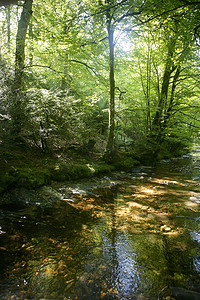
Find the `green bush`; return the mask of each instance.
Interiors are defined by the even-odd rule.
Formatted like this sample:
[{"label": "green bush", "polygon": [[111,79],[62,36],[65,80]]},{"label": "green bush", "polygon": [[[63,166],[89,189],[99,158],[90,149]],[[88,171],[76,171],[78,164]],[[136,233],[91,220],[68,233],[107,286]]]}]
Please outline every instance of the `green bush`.
[{"label": "green bush", "polygon": [[190,146],[190,142],[181,140],[177,137],[166,137],[165,139],[160,146],[159,152],[158,155],[158,159],[162,159],[174,157],[180,156],[188,152],[188,150]]}]

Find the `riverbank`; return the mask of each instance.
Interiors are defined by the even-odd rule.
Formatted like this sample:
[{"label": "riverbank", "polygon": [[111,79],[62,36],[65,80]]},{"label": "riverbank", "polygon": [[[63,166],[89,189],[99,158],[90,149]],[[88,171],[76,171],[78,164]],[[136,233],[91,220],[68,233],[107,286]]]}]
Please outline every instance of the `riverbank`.
[{"label": "riverbank", "polygon": [[61,155],[49,154],[44,154],[39,151],[26,146],[24,149],[21,147],[0,152],[1,165],[0,168],[0,194],[1,194],[10,189],[15,188],[25,188],[29,189],[36,188],[43,186],[50,185],[52,181],[58,181],[60,182],[70,180],[75,180],[85,178],[91,178],[91,177],[109,173],[116,170],[124,170],[128,171],[141,163],[126,153],[119,153],[110,163],[106,162],[100,157],[96,155],[85,156],[80,153],[78,154],[72,151]]},{"label": "riverbank", "polygon": [[79,148],[69,149],[66,151],[56,153],[56,151],[47,153],[43,153],[36,147],[31,146],[24,142],[19,145],[7,144],[9,143],[0,144],[0,159],[1,163],[0,168],[0,195],[13,188],[23,188],[32,189],[47,185],[51,185],[52,180],[60,182],[64,181],[75,180],[97,176],[110,173],[114,171],[131,171],[135,166],[175,156],[181,156],[189,151],[187,147],[181,147],[173,151],[173,147],[164,147],[156,157],[152,149],[145,148],[143,149],[129,149],[129,151],[122,150],[117,152],[113,159],[108,161],[103,158],[102,154],[98,151],[91,151]]}]

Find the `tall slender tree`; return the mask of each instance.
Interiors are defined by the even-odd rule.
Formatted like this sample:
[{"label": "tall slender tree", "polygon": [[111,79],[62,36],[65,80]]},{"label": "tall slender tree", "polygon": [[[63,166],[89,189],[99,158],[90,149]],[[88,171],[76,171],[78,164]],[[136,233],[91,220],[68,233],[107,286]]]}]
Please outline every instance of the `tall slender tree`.
[{"label": "tall slender tree", "polygon": [[23,87],[23,79],[25,59],[25,44],[27,32],[32,13],[32,8],[33,0],[25,0],[22,11],[20,19],[18,23],[18,27],[16,39],[16,43],[15,64],[15,74],[14,78],[13,97],[13,104],[11,113],[13,121],[13,127],[14,137],[18,137],[20,136],[23,124],[23,106],[22,102],[23,96],[22,97]]},{"label": "tall slender tree", "polygon": [[114,148],[115,130],[115,87],[114,66],[114,57],[115,59],[114,52],[114,26],[112,22],[111,6],[114,4],[114,0],[107,0],[106,3],[108,6],[108,8],[106,12],[106,21],[108,37],[109,49],[109,74],[110,86],[109,109],[109,125],[108,138],[106,148],[106,154],[108,154],[112,156],[114,152]]},{"label": "tall slender tree", "polygon": [[119,2],[115,0],[105,0],[105,4],[100,0],[98,2],[101,10],[101,14],[105,15],[106,19],[106,27],[108,36],[109,52],[109,121],[108,136],[106,148],[105,153],[105,157],[110,157],[111,159],[114,154],[115,150],[115,55],[114,51],[117,40],[115,40],[115,33],[118,29],[120,23],[121,25],[121,30],[123,30],[123,21],[129,18],[130,19],[137,15],[141,14],[144,2],[140,1],[136,3],[130,0],[124,1]]}]

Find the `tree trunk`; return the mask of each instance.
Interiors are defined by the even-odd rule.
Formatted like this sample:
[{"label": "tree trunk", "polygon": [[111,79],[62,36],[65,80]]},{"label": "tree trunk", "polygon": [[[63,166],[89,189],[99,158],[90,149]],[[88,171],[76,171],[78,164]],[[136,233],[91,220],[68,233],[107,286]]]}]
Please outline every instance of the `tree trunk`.
[{"label": "tree trunk", "polygon": [[25,57],[25,43],[27,31],[30,20],[32,13],[32,6],[33,0],[26,0],[24,3],[23,10],[21,14],[21,17],[18,23],[18,29],[16,39],[16,45],[15,64],[15,84],[17,88],[21,89],[22,85],[22,81],[24,65]]},{"label": "tree trunk", "polygon": [[32,12],[32,8],[33,0],[25,0],[23,7],[23,8],[20,19],[18,23],[18,27],[16,39],[16,43],[15,66],[14,88],[13,93],[14,94],[13,105],[11,114],[13,119],[13,133],[14,131],[16,137],[19,137],[21,134],[21,130],[23,126],[22,124],[23,118],[23,106],[22,101],[23,79],[24,66],[25,56],[25,44],[27,31],[29,23],[31,18]]},{"label": "tree trunk", "polygon": [[147,81],[146,90],[146,105],[147,109],[146,114],[146,133],[149,134],[147,133],[151,132],[151,115],[150,102],[151,82],[151,47],[149,41],[148,44],[148,48],[147,65],[147,72],[146,76],[147,78],[146,83]]},{"label": "tree trunk", "polygon": [[[62,91],[66,91],[66,89],[69,89],[69,84],[68,80],[69,76],[69,62],[68,64],[69,58],[69,54],[67,49],[65,54],[65,56],[63,64],[63,75],[61,83],[61,87]],[[68,26],[66,25],[67,23],[67,10],[64,15],[63,22],[64,26],[63,27],[63,31],[64,35],[66,35],[67,37],[68,31]]]},{"label": "tree trunk", "polygon": [[[108,9],[107,16],[107,27],[109,46],[109,74],[110,84],[109,105],[109,126],[108,137],[105,154],[111,157],[112,157],[114,153],[115,143],[115,89],[114,68],[114,30],[111,23],[112,19],[111,14],[110,16],[110,12]],[[109,0],[107,4],[111,4]]]},{"label": "tree trunk", "polygon": [[153,134],[156,133],[156,136],[160,138],[162,134],[162,126],[164,115],[164,109],[167,103],[168,95],[168,91],[170,83],[171,74],[173,73],[176,68],[175,64],[174,66],[173,58],[176,41],[176,37],[174,37],[171,42],[168,49],[168,54],[167,59],[165,64],[165,68],[162,81],[161,92],[159,96],[159,99],[156,111],[155,116],[152,123],[152,128]]},{"label": "tree trunk", "polygon": [[6,7],[6,13],[7,29],[7,39],[8,51],[10,54],[10,50],[11,44],[10,46],[11,38],[11,27],[10,29],[11,23],[10,24],[11,19],[10,21],[11,17],[11,10],[9,6],[7,9]]},{"label": "tree trunk", "polygon": [[30,45],[29,48],[29,54],[28,61],[30,62],[28,62],[31,67],[33,64],[33,50],[34,52],[33,43],[33,26],[31,21],[29,24],[29,29],[28,36]]},{"label": "tree trunk", "polygon": [[177,84],[178,79],[181,72],[181,66],[178,66],[176,70],[175,74],[173,78],[171,93],[170,97],[170,101],[164,117],[163,128],[166,128],[167,126],[167,124],[171,116],[173,107],[174,105],[174,100],[175,92]]}]

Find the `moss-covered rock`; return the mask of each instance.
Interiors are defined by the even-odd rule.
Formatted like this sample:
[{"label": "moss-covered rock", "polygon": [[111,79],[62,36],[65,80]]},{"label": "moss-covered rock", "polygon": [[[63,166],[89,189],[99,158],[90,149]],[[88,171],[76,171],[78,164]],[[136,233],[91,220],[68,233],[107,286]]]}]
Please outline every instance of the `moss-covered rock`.
[{"label": "moss-covered rock", "polygon": [[16,186],[23,187],[31,188],[40,186],[45,185],[50,183],[50,173],[47,169],[29,168],[13,168],[10,172],[13,178],[13,182]]},{"label": "moss-covered rock", "polygon": [[58,181],[79,180],[77,179],[88,178],[102,174],[110,173],[115,170],[122,170],[129,171],[137,164],[136,160],[126,154],[119,154],[108,163],[102,160],[95,162],[91,162],[82,157],[77,159],[71,158],[70,163],[67,155],[66,160],[62,156],[62,160],[52,155],[45,155],[29,150],[26,155],[23,150],[21,151],[17,150],[1,151],[0,156],[3,162],[0,168],[0,193],[4,193],[9,188],[21,188],[23,187],[27,189],[37,188],[41,186],[50,185],[51,180]]},{"label": "moss-covered rock", "polygon": [[96,175],[108,173],[112,171],[114,171],[115,167],[102,162],[102,163],[97,164],[93,163],[71,164],[63,163],[58,163],[53,167],[51,169],[51,176],[52,180],[57,181],[73,180],[81,178],[89,178]]},{"label": "moss-covered rock", "polygon": [[72,180],[82,178],[88,178],[92,176],[93,174],[93,173],[90,167],[86,164],[71,164],[65,163],[61,162],[63,163],[58,163],[53,167],[52,167],[50,171],[52,180],[59,181]]},{"label": "moss-covered rock", "polygon": [[51,207],[53,203],[59,200],[62,200],[62,195],[52,188],[48,186],[43,186],[43,187],[31,189],[30,188],[20,187],[14,188],[4,194],[0,199],[0,206],[22,207],[30,206]]},{"label": "moss-covered rock", "polygon": [[134,166],[138,165],[139,163],[136,159],[132,159],[134,158],[127,156],[121,155],[117,157],[116,158],[113,163],[114,166],[116,170],[130,171],[131,170],[135,167]]},{"label": "moss-covered rock", "polygon": [[89,166],[94,170],[94,174],[97,175],[109,173],[115,170],[115,167],[112,165],[110,165],[106,163],[102,162],[103,163],[95,164],[93,163]]}]

